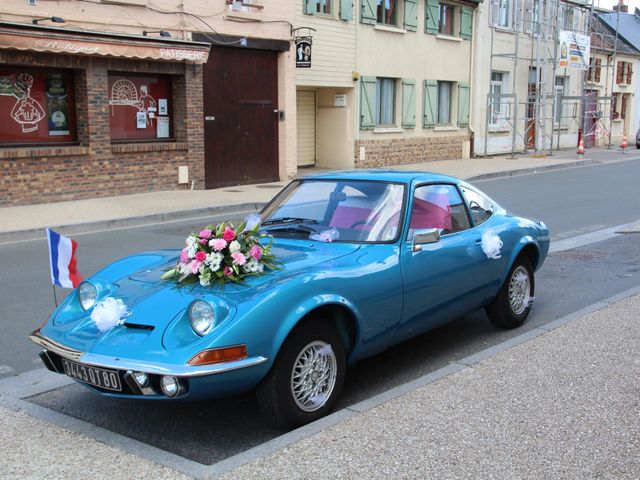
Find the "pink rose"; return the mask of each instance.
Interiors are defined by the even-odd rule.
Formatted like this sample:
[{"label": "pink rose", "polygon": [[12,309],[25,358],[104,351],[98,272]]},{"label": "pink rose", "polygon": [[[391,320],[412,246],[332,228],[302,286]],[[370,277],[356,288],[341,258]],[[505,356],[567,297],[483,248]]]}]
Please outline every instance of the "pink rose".
[{"label": "pink rose", "polygon": [[233,259],[234,263],[241,266],[245,264],[246,263],[246,259],[244,255],[240,252],[236,252],[231,255]]},{"label": "pink rose", "polygon": [[236,236],[236,235],[235,231],[231,228],[230,227],[226,227],[223,234],[223,239],[228,242],[230,242],[234,240]]},{"label": "pink rose", "polygon": [[250,250],[249,255],[258,261],[262,258],[262,250],[258,245],[254,245]]},{"label": "pink rose", "polygon": [[231,276],[233,274],[233,270],[230,267],[226,266],[223,271],[224,275],[227,276]]},{"label": "pink rose", "polygon": [[191,273],[193,274],[197,274],[199,271],[199,269],[202,264],[203,263],[196,260],[193,260],[190,265],[189,268]]},{"label": "pink rose", "polygon": [[216,251],[220,251],[224,249],[227,245],[227,241],[221,238],[220,238],[209,241],[209,246],[210,246]]},{"label": "pink rose", "polygon": [[209,239],[212,235],[212,234],[211,230],[207,229],[203,229],[199,234],[199,237],[202,239]]},{"label": "pink rose", "polygon": [[202,238],[198,240],[199,244],[204,245],[205,245],[209,242],[208,241],[207,239],[202,239]]},{"label": "pink rose", "polygon": [[189,249],[185,248],[181,251],[180,258],[180,262],[184,264],[187,264],[189,260],[188,251],[188,250]]},{"label": "pink rose", "polygon": [[203,262],[206,258],[206,253],[202,251],[198,251],[195,256],[195,260],[199,262]]}]

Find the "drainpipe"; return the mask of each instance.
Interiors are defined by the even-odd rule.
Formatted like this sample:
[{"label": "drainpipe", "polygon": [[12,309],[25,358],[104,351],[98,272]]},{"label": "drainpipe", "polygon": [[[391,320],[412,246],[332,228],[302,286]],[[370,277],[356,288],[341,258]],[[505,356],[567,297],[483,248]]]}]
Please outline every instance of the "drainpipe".
[{"label": "drainpipe", "polygon": [[[470,104],[469,113],[470,115],[468,127],[470,131],[470,159],[472,151],[475,155],[475,149],[474,145],[475,141],[475,131],[473,127],[473,123],[475,119],[474,110],[473,106],[475,105],[474,96],[473,94],[475,85],[473,81],[476,77],[474,74],[474,66],[476,42],[475,39],[478,29],[476,23],[476,15],[479,5],[473,9],[472,20],[472,33],[470,49],[471,49],[469,66],[470,64],[469,75],[469,94]],[[480,4],[484,2],[481,0]]]}]

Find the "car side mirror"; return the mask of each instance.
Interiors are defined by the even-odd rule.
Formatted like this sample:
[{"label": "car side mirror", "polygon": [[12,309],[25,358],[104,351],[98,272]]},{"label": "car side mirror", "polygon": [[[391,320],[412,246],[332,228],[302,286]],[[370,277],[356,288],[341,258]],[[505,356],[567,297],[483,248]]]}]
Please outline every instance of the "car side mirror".
[{"label": "car side mirror", "polygon": [[436,243],[440,241],[440,230],[437,228],[420,229],[413,233],[412,246],[412,251],[417,252],[422,251],[421,245],[428,244]]}]

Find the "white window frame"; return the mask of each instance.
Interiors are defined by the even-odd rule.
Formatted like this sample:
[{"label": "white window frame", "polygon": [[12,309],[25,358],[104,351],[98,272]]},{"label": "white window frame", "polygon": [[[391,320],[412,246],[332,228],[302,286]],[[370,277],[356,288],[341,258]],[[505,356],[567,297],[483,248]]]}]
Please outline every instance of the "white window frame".
[{"label": "white window frame", "polygon": [[[375,117],[374,119],[376,128],[381,127],[383,128],[388,127],[397,127],[398,97],[398,79],[390,77],[376,77]],[[391,122],[387,123],[383,123],[382,121],[385,116],[386,110],[383,111],[384,106],[381,101],[382,99],[382,90],[384,85],[392,85],[393,90],[391,95],[393,96],[391,104],[393,109],[391,113]]]},{"label": "white window frame", "polygon": [[[567,116],[568,110],[568,106],[560,101],[560,96],[566,96],[568,92],[569,78],[568,76],[556,76],[554,83],[554,94],[556,98],[555,107],[553,114],[553,125],[560,128],[566,128],[568,124],[568,120]],[[562,84],[558,85],[558,80],[562,80]],[[561,118],[557,118],[559,114]]]},{"label": "white window frame", "polygon": [[[508,120],[509,103],[504,99],[497,100],[499,103],[497,110],[493,108],[496,105],[496,100],[492,99],[490,106],[490,119],[489,126],[493,128],[503,128]],[[508,76],[508,72],[498,71],[492,71],[491,74],[490,89],[490,93],[494,95],[499,88],[499,94],[507,94]],[[494,75],[500,75],[500,80],[494,80]]]},{"label": "white window frame", "polygon": [[[456,112],[454,99],[454,94],[457,89],[457,83],[450,81],[438,81],[438,85],[437,89],[438,95],[438,99],[435,122],[437,126],[445,126],[454,125],[457,120],[457,115],[453,112]],[[441,86],[444,84],[448,84],[449,88],[448,103],[448,118],[445,120],[441,118],[441,107],[443,100]]]},{"label": "white window frame", "polygon": [[491,21],[492,19],[492,26],[496,28],[510,30],[513,28],[514,0],[492,0],[491,6],[492,10]]}]

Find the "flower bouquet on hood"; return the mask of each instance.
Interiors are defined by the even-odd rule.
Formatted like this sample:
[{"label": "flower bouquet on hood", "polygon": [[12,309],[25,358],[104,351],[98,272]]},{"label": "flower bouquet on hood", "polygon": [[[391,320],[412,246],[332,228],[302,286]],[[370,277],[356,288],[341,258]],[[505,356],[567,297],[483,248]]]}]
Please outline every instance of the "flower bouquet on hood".
[{"label": "flower bouquet on hood", "polygon": [[260,223],[260,215],[253,215],[248,218],[236,228],[231,222],[222,222],[216,225],[209,225],[197,234],[193,233],[187,237],[185,246],[175,267],[169,270],[162,275],[161,279],[166,280],[172,279],[181,284],[198,283],[203,286],[208,286],[217,283],[223,286],[226,282],[242,283],[246,277],[261,275],[267,269],[272,270],[277,269],[276,261],[271,249],[272,241],[264,244],[259,241],[269,236],[259,233]]}]

